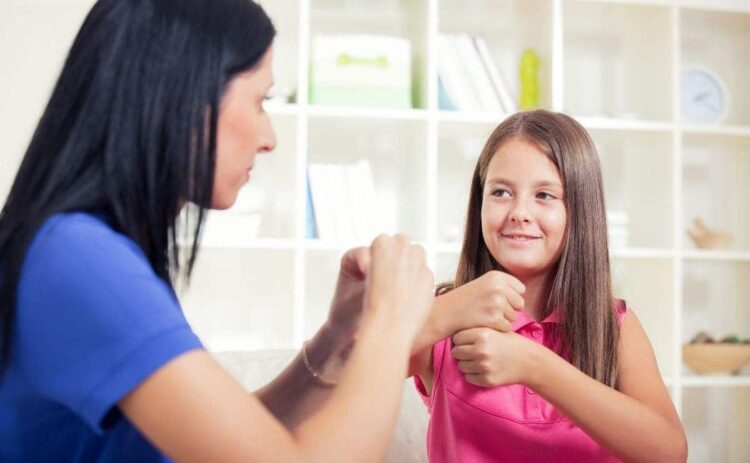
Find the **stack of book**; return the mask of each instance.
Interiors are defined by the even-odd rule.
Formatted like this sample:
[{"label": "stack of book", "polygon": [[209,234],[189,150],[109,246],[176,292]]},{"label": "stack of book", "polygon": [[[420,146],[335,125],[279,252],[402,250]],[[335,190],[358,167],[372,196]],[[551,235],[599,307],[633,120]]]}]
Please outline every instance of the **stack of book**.
[{"label": "stack of book", "polygon": [[441,109],[491,113],[513,113],[518,109],[517,100],[512,94],[507,80],[493,59],[488,45],[482,37],[463,34],[440,34],[438,44],[439,104]]},{"label": "stack of book", "polygon": [[369,161],[360,160],[352,164],[330,163],[309,163],[308,168],[308,194],[307,237],[346,243],[364,243],[374,238],[375,234],[393,228],[393,213],[395,204],[383,204],[383,200],[376,191]]}]

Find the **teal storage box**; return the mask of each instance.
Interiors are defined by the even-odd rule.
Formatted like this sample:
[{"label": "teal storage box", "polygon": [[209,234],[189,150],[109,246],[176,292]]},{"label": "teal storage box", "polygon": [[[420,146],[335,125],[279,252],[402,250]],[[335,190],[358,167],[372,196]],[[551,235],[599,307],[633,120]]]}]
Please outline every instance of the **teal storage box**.
[{"label": "teal storage box", "polygon": [[310,68],[310,87],[309,100],[311,104],[342,106],[355,106],[401,108],[412,108],[410,43],[406,38],[372,35],[316,35],[313,40]]}]

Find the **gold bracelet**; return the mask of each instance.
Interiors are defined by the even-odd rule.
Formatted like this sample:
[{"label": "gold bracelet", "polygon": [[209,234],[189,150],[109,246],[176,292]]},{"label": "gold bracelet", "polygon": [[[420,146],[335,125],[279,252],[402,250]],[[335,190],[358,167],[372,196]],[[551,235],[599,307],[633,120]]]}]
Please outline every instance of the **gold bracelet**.
[{"label": "gold bracelet", "polygon": [[308,371],[322,386],[326,387],[331,388],[337,385],[337,381],[335,381],[325,378],[310,364],[306,349],[309,341],[305,341],[302,346],[302,356],[304,364]]}]

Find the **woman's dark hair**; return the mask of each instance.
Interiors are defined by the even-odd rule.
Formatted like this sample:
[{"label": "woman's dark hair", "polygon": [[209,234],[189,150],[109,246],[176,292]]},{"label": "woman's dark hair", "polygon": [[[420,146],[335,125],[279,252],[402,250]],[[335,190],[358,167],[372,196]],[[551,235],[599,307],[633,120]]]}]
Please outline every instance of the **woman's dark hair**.
[{"label": "woman's dark hair", "polygon": [[[262,8],[249,0],[99,0],[88,14],[70,50],[58,80],[28,148],[0,216],[0,372],[7,366],[19,275],[26,253],[39,227],[53,214],[75,211],[104,212],[114,228],[140,245],[156,274],[172,286],[177,275],[189,276],[195,261],[205,209],[210,206],[213,187],[218,110],[223,91],[234,74],[256,67],[272,42],[276,30]],[[181,253],[177,245],[178,227],[189,251]],[[179,214],[185,202],[191,203],[189,213]]]}]

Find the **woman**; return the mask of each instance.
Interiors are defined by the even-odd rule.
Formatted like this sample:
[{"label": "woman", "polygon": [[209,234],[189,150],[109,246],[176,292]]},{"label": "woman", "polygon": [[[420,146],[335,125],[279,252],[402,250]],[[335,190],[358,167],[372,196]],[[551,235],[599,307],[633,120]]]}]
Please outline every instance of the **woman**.
[{"label": "woman", "polygon": [[[0,461],[296,461],[379,460],[384,453],[395,419],[411,343],[430,307],[432,279],[421,249],[400,236],[376,238],[371,247],[351,250],[343,258],[329,319],[280,377],[251,396],[214,362],[187,325],[172,288],[175,279],[193,269],[205,208],[228,209],[250,175],[256,155],[274,150],[275,136],[261,102],[272,83],[271,71],[273,26],[260,7],[246,0],[99,0],[88,15],[74,43],[0,215],[0,307],[2,366],[0,389]],[[193,241],[188,255],[176,247],[178,228]],[[378,403],[360,390],[378,391]]]}]

